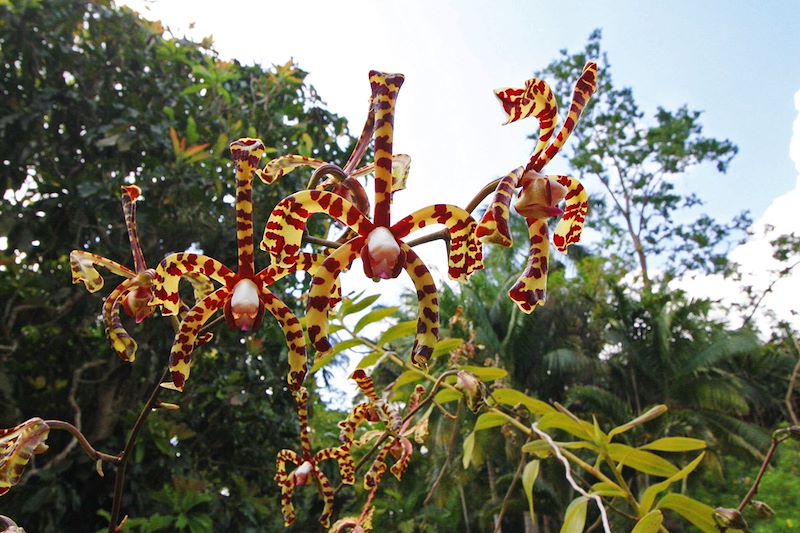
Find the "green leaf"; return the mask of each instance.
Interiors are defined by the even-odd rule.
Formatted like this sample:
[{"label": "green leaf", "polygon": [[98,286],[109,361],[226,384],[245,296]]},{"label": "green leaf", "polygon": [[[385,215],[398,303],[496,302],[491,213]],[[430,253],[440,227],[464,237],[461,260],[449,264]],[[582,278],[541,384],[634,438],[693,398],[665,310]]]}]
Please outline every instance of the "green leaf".
[{"label": "green leaf", "polygon": [[713,519],[713,508],[689,497],[679,494],[671,493],[664,496],[658,503],[657,509],[667,509],[675,512],[699,529],[704,533],[718,533],[718,529]]},{"label": "green leaf", "polygon": [[397,388],[407,384],[416,382],[425,379],[425,375],[419,371],[413,370],[409,370],[404,372],[398,376],[394,382],[394,387]]},{"label": "green leaf", "polygon": [[620,466],[625,465],[646,474],[667,478],[674,475],[679,472],[678,468],[665,459],[652,453],[648,452],[619,443],[613,443],[608,445],[608,452],[612,459]]},{"label": "green leaf", "polygon": [[[522,450],[523,452],[535,455],[540,458],[545,458],[550,456],[553,452],[549,444],[544,439],[539,439],[523,445]],[[573,449],[590,449],[594,451],[595,447],[591,443],[584,441],[578,441],[574,442],[561,442],[557,443],[560,448]]]},{"label": "green leaf", "polygon": [[674,475],[659,483],[649,486],[644,492],[640,500],[640,506],[644,512],[649,511],[658,494],[668,489],[671,484],[684,479],[696,469],[704,458],[705,452],[700,455]]},{"label": "green leaf", "polygon": [[411,336],[416,332],[417,322],[413,320],[409,321],[404,321],[394,325],[386,330],[381,336],[376,343],[379,347],[390,343],[398,339]]},{"label": "green leaf", "polygon": [[661,512],[657,510],[654,510],[647,514],[639,520],[631,532],[632,533],[657,533],[659,530],[663,522],[663,516]]},{"label": "green leaf", "polygon": [[469,372],[482,381],[493,381],[504,378],[508,375],[507,371],[501,368],[495,367],[464,366],[463,366],[461,366],[457,369]]},{"label": "green leaf", "polygon": [[534,519],[534,506],[533,489],[535,481],[538,476],[540,465],[540,461],[536,460],[532,460],[526,464],[523,470],[522,477],[522,484],[524,492],[528,501],[529,511],[530,517],[533,522]]},{"label": "green leaf", "polygon": [[435,402],[441,405],[455,401],[459,400],[462,396],[462,393],[456,390],[450,389],[445,389],[438,392],[434,398]]},{"label": "green leaf", "polygon": [[371,353],[363,357],[359,362],[356,369],[361,369],[369,367],[375,365],[386,353],[382,351],[372,351]]},{"label": "green leaf", "polygon": [[582,533],[585,525],[586,515],[588,503],[588,499],[584,496],[580,496],[571,502],[565,513],[564,520],[560,533]]},{"label": "green leaf", "polygon": [[524,405],[532,414],[541,415],[551,412],[555,412],[555,409],[548,404],[540,400],[535,399],[517,390],[508,388],[502,388],[491,391],[491,396],[497,403],[511,407],[514,407],[520,404]]},{"label": "green leaf", "polygon": [[591,488],[591,493],[603,497],[616,498],[614,497],[624,498],[626,495],[623,489],[620,488],[617,484],[605,482],[601,482],[594,484]]},{"label": "green leaf", "polygon": [[461,339],[453,338],[445,338],[435,343],[431,358],[435,359],[443,355],[449,355],[453,351],[461,346],[465,342]]},{"label": "green leaf", "polygon": [[387,308],[377,309],[364,316],[359,320],[354,328],[353,332],[357,333],[370,324],[377,322],[395,314],[399,311],[399,307],[389,307]]},{"label": "green leaf", "polygon": [[632,420],[613,429],[608,434],[609,439],[611,439],[616,435],[623,433],[640,425],[654,419],[663,414],[668,410],[667,405],[656,405],[641,415]]},{"label": "green leaf", "polygon": [[474,429],[475,432],[496,427],[501,426],[508,422],[507,417],[497,413],[484,413],[477,418]]},{"label": "green leaf", "polygon": [[707,448],[706,442],[700,439],[685,437],[665,437],[639,447],[640,449],[647,450],[667,452],[682,452],[700,450]]},{"label": "green leaf", "polygon": [[346,299],[342,302],[339,313],[342,317],[359,312],[370,306],[379,299],[380,295],[371,295],[359,300],[360,294],[352,299]]},{"label": "green leaf", "polygon": [[315,373],[332,361],[336,355],[346,350],[363,345],[363,342],[359,339],[348,339],[337,344],[327,353],[324,356],[316,358],[310,371],[311,375]]},{"label": "green leaf", "polygon": [[463,445],[463,451],[462,462],[464,469],[468,468],[471,461],[474,450],[475,442],[475,433],[471,432],[464,440]]},{"label": "green leaf", "polygon": [[541,430],[554,429],[560,429],[569,433],[577,437],[591,442],[593,439],[594,430],[592,425],[584,421],[577,421],[563,413],[554,411],[546,414],[541,417],[537,425]]}]

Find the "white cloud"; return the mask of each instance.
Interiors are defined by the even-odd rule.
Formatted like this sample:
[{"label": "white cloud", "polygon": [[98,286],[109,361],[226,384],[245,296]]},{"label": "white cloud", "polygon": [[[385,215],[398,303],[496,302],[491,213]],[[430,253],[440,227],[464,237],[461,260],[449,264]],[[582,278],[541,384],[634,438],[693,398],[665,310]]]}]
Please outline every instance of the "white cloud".
[{"label": "white cloud", "polygon": [[[700,276],[690,279],[679,280],[674,284],[695,296],[708,297],[725,303],[746,302],[742,287],[750,285],[755,289],[754,293],[758,298],[777,277],[777,272],[786,266],[773,258],[770,240],[782,234],[794,233],[800,236],[800,216],[798,212],[800,205],[800,89],[794,94],[794,105],[798,113],[793,125],[793,133],[789,148],[789,156],[793,161],[798,172],[794,188],[776,197],[751,228],[753,236],[731,252],[730,259],[740,265],[743,276],[741,283],[736,283],[718,276]],[[797,315],[800,311],[800,266],[787,276],[776,282],[760,304],[753,321],[764,331],[770,323],[769,313],[778,319],[788,321],[795,329],[799,326]],[[759,187],[769,180],[768,176],[752,176],[751,181],[753,187]],[[730,325],[737,326],[742,323],[743,316],[729,316]]]}]

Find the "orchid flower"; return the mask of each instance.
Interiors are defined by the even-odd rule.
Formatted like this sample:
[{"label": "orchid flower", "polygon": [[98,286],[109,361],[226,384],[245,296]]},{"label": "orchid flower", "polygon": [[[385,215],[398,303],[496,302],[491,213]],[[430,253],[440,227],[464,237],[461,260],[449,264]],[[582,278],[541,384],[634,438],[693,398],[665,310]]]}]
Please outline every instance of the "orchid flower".
[{"label": "orchid flower", "polygon": [[32,418],[12,428],[8,429],[0,429],[0,496],[6,494],[12,487],[18,483],[26,466],[33,455],[44,453],[48,448],[45,442],[49,434],[50,427],[40,418]]},{"label": "orchid flower", "polygon": [[[70,263],[73,284],[83,283],[88,291],[92,293],[96,292],[104,286],[104,280],[95,267],[100,266],[126,279],[115,288],[104,301],[103,314],[107,335],[114,351],[124,362],[134,362],[138,345],[123,327],[119,311],[120,307],[138,324],[153,314],[156,308],[151,305],[154,270],[147,268],[139,240],[136,223],[136,202],[140,199],[141,191],[139,187],[131,185],[122,187],[122,204],[134,265],[133,271],[117,262],[86,251],[75,250],[70,253]],[[212,286],[208,278],[199,272],[187,278],[193,285],[195,298],[200,299],[211,291]],[[188,307],[178,301],[178,307],[183,312],[187,311]],[[211,338],[210,334],[201,338],[199,342],[207,342]]]},{"label": "orchid flower", "polygon": [[[366,402],[357,405],[346,419],[338,424],[341,430],[340,439],[349,448],[353,443],[357,427],[364,421],[377,422],[384,421],[391,436],[378,453],[370,469],[365,476],[364,487],[368,490],[378,486],[387,469],[386,459],[390,453],[395,457],[396,461],[390,470],[397,479],[401,480],[409,464],[414,449],[409,437],[413,435],[416,442],[421,444],[427,434],[427,415],[411,427],[411,418],[404,421],[403,416],[387,402],[377,396],[372,379],[360,368],[353,373],[352,378],[366,397]],[[418,384],[409,399],[406,408],[407,415],[415,410],[427,391]],[[362,446],[377,437],[381,432],[368,432],[358,445]]]},{"label": "orchid flower", "polygon": [[[525,219],[528,226],[530,249],[526,269],[509,291],[509,296],[523,312],[530,313],[537,306],[545,303],[549,248],[548,219],[561,215],[554,232],[553,241],[558,251],[565,253],[569,245],[579,242],[588,207],[588,196],[583,186],[576,180],[564,175],[542,175],[541,170],[560,150],[574,129],[583,110],[596,89],[597,64],[588,62],[576,84],[567,118],[553,141],[552,139],[558,120],[558,111],[555,97],[546,82],[535,78],[527,81],[523,89],[506,88],[494,91],[507,115],[507,123],[535,115],[541,125],[537,145],[527,165],[518,168],[499,180],[493,201],[477,229],[477,236],[484,242],[509,247],[512,243],[508,222],[510,201],[516,189],[522,188],[514,207]],[[558,207],[562,200],[566,201],[564,209]]]},{"label": "orchid flower", "polygon": [[[342,483],[352,485],[355,480],[355,467],[347,444],[334,448],[326,448],[312,455],[309,438],[308,415],[308,391],[304,386],[293,393],[297,404],[300,429],[301,453],[286,449],[281,450],[277,455],[275,480],[281,488],[281,506],[285,527],[291,526],[296,517],[292,500],[295,488],[305,486],[313,479],[324,502],[323,512],[319,520],[323,527],[328,527],[333,512],[334,492],[330,482],[319,467],[322,461],[332,459],[337,462]],[[286,471],[289,462],[297,467],[291,472]]]},{"label": "orchid flower", "polygon": [[[222,309],[229,328],[249,333],[259,327],[266,309],[279,322],[287,341],[289,369],[287,380],[291,389],[296,390],[301,386],[307,371],[307,363],[303,330],[299,321],[289,308],[268,289],[274,282],[298,270],[312,271],[323,261],[320,255],[303,253],[298,261],[287,267],[272,265],[256,273],[254,265],[252,182],[259,160],[265,151],[263,143],[256,139],[243,138],[231,143],[231,151],[236,170],[236,205],[238,268],[235,272],[217,260],[207,256],[193,253],[179,253],[168,256],[158,265],[154,277],[155,291],[152,305],[162,305],[166,316],[178,312],[178,282],[185,276],[201,274],[223,285],[197,302],[184,318],[172,346],[169,364],[172,382],[161,385],[181,392],[189,375],[193,350],[202,327],[216,313]],[[334,294],[331,299],[339,298]]]},{"label": "orchid flower", "polygon": [[[453,279],[464,280],[474,271],[482,268],[482,250],[475,236],[476,223],[466,211],[456,206],[440,204],[419,210],[393,224],[391,220],[391,206],[392,192],[397,189],[392,173],[402,166],[392,155],[394,110],[397,94],[404,80],[402,74],[388,74],[370,71],[372,119],[368,118],[359,146],[366,148],[366,139],[374,133],[375,206],[373,218],[355,203],[333,192],[318,189],[304,190],[287,197],[276,206],[266,225],[261,248],[269,252],[275,265],[291,266],[301,257],[298,253],[303,243],[303,232],[309,217],[316,213],[325,213],[351,230],[355,235],[333,251],[317,271],[312,282],[306,316],[309,338],[320,356],[331,349],[328,334],[327,314],[330,308],[330,295],[340,274],[349,268],[356,258],[362,258],[365,275],[375,280],[395,278],[405,269],[416,287],[419,305],[417,334],[411,357],[414,364],[424,366],[430,357],[438,335],[438,300],[435,285],[428,269],[413,250],[402,239],[414,231],[436,224],[445,225],[449,232],[449,274]],[[350,159],[343,171],[346,176],[349,171],[360,156]]]}]

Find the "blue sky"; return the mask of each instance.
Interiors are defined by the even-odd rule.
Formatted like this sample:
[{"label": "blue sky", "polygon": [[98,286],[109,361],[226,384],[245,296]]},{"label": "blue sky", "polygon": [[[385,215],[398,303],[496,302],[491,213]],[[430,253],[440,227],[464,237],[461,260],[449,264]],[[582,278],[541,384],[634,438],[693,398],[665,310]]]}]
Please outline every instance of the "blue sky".
[{"label": "blue sky", "polygon": [[[656,2],[431,1],[369,2],[363,0],[290,2],[239,0],[222,9],[220,2],[177,0],[122,0],[151,19],[160,19],[177,33],[199,38],[212,34],[220,55],[247,63],[282,64],[292,57],[303,69],[331,110],[348,118],[353,135],[358,135],[366,115],[369,90],[366,73],[371,69],[405,73],[406,80],[397,102],[395,151],[413,156],[408,190],[395,196],[394,219],[431,203],[447,202],[463,206],[482,185],[526,161],[533,144],[526,137],[537,130],[532,120],[506,126],[492,89],[519,85],[558,56],[561,49],[581,50],[593,28],[601,28],[616,86],[631,86],[641,109],[650,116],[659,105],[671,110],[685,104],[703,113],[704,134],[733,141],[741,149],[725,176],[704,166],[679,179],[680,191],[698,193],[707,203],[705,210],[723,221],[748,208],[755,219],[800,232],[800,218],[795,213],[800,194],[800,119],[796,128],[796,169],[788,152],[794,120],[799,116],[794,101],[800,86],[800,33],[795,29],[800,19],[800,2],[690,1]],[[378,303],[391,304],[410,283],[403,277],[373,286],[355,267],[343,280],[345,291],[362,288],[384,295]],[[768,284],[769,248],[763,239],[740,248],[731,256],[749,263],[753,283]],[[725,279],[686,279],[684,288],[715,299],[742,293]],[[800,279],[786,281],[764,305],[789,313],[800,299]],[[444,271],[443,247],[438,242],[417,249],[422,259]],[[563,159],[557,158],[547,168],[554,174],[568,171]],[[337,381],[346,390],[345,371]]]}]

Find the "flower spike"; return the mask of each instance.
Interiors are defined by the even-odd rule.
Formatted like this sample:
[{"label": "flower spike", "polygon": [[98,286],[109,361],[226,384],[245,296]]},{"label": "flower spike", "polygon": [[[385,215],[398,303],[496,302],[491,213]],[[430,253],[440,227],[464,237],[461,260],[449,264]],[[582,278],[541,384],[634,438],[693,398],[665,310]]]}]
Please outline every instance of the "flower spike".
[{"label": "flower spike", "polygon": [[[121,186],[123,214],[128,233],[134,266],[134,271],[109,259],[81,250],[73,250],[70,254],[70,263],[73,284],[83,283],[89,292],[98,292],[104,285],[104,280],[96,268],[100,266],[125,279],[107,297],[103,306],[103,316],[106,327],[106,333],[113,350],[124,362],[134,362],[138,345],[123,326],[119,311],[121,307],[137,324],[152,316],[156,308],[151,305],[154,270],[148,269],[141,249],[136,222],[136,202],[141,198],[141,190],[135,185]],[[199,272],[189,279],[195,290],[195,298],[200,299],[210,292],[212,287],[208,279]],[[185,314],[188,308],[177,296],[177,288],[173,305],[175,311],[164,314]],[[197,342],[207,342],[212,336],[203,334]]]},{"label": "flower spike", "polygon": [[[353,484],[355,479],[355,466],[346,444],[337,448],[326,448],[313,455],[309,439],[308,418],[308,391],[304,386],[293,393],[296,402],[300,427],[301,453],[286,449],[279,451],[276,461],[276,472],[275,479],[281,490],[281,508],[285,526],[289,527],[295,520],[296,516],[292,500],[295,488],[308,485],[310,480],[314,481],[324,503],[323,512],[319,520],[323,527],[328,527],[333,513],[334,493],[331,483],[319,467],[322,462],[329,459],[335,460],[338,464],[342,484]],[[291,472],[287,471],[287,464],[292,464],[297,467]]]},{"label": "flower spike", "polygon": [[[444,225],[449,235],[449,276],[462,282],[483,266],[481,245],[475,236],[477,225],[469,213],[455,206],[440,204],[421,209],[391,225],[391,202],[393,193],[404,188],[411,160],[406,156],[393,154],[394,108],[397,95],[404,79],[402,75],[371,71],[369,76],[371,89],[370,112],[356,148],[344,168],[337,167],[337,173],[346,176],[343,183],[374,170],[375,205],[371,220],[362,202],[349,201],[356,196],[338,187],[331,191],[317,189],[300,191],[282,200],[273,211],[265,227],[261,248],[270,254],[274,264],[287,267],[299,260],[307,221],[313,214],[324,213],[351,230],[346,241],[327,257],[312,282],[307,313],[309,338],[320,355],[330,350],[331,345],[327,337],[329,304],[328,295],[341,273],[349,268],[356,258],[361,257],[365,274],[376,281],[398,277],[403,270],[408,272],[417,289],[420,309],[417,338],[411,357],[415,365],[424,366],[429,358],[438,334],[438,305],[435,286],[428,270],[403,240],[415,231],[435,225]],[[374,136],[374,164],[353,170],[365,153],[370,134]]]},{"label": "flower spike", "polygon": [[[581,232],[588,210],[588,196],[580,182],[567,176],[547,176],[540,173],[545,165],[558,153],[574,129],[585,107],[597,87],[597,64],[588,62],[576,84],[570,108],[564,124],[553,140],[558,116],[555,98],[547,83],[538,79],[529,80],[523,89],[504,89],[496,91],[510,122],[535,115],[540,124],[540,134],[533,154],[526,165],[518,168],[499,180],[492,203],[478,226],[476,235],[483,242],[508,247],[513,243],[508,222],[511,200],[516,189],[521,189],[514,207],[528,224],[530,248],[526,269],[509,292],[510,297],[523,312],[530,313],[538,305],[543,305],[545,300],[549,247],[548,218],[561,216],[554,233],[553,241],[558,251],[565,253],[569,245],[579,242]],[[564,200],[563,211],[558,205]]]}]

